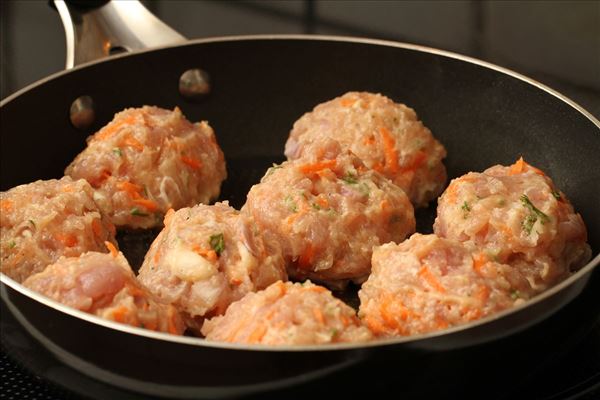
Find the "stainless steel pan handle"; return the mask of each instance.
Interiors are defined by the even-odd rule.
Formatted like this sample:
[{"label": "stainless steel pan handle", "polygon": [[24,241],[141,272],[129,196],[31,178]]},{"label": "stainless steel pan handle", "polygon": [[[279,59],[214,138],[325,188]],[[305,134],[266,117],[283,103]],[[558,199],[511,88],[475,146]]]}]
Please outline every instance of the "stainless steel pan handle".
[{"label": "stainless steel pan handle", "polygon": [[147,9],[138,0],[120,1],[109,1],[95,8],[82,8],[63,0],[54,0],[65,30],[67,50],[66,57],[66,69],[94,60],[107,57],[117,52],[139,50],[183,42],[186,38],[161,21]]}]

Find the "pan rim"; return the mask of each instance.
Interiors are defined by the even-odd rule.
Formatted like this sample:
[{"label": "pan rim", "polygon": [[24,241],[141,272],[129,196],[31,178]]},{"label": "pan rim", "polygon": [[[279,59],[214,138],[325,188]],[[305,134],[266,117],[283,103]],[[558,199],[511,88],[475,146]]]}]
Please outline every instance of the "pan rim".
[{"label": "pan rim", "polygon": [[[111,329],[152,339],[186,345],[234,350],[280,352],[353,350],[419,342],[483,325],[521,311],[548,298],[564,289],[590,273],[600,262],[600,252],[589,263],[560,283],[522,304],[478,320],[448,329],[424,334],[375,340],[363,343],[342,343],[318,345],[280,346],[250,345],[210,341],[200,338],[180,336],[146,330],[114,322],[71,308],[28,289],[0,272],[0,282],[18,292],[49,307],[85,321]],[[225,36],[197,39],[182,43],[129,53],[119,54],[106,59],[98,60],[83,64],[72,69],[57,72],[39,80],[19,90],[0,101],[0,111],[7,104],[24,94],[47,82],[81,69],[90,68],[97,64],[108,62],[118,58],[132,57],[141,54],[179,47],[193,46],[198,44],[241,41],[272,41],[283,40],[339,42],[357,43],[399,48],[442,56],[477,65],[508,75],[532,85],[563,101],[587,118],[600,129],[600,121],[576,102],[557,91],[531,78],[510,69],[472,57],[453,52],[415,44],[367,38],[343,36],[287,34]]]},{"label": "pan rim", "polygon": [[193,46],[198,44],[243,41],[275,41],[282,40],[339,42],[369,44],[382,46],[399,48],[442,56],[477,65],[511,76],[534,86],[550,94],[574,108],[600,129],[600,120],[576,102],[565,95],[538,81],[514,70],[473,57],[454,52],[427,46],[404,42],[360,37],[328,35],[286,34],[257,34],[255,35],[236,35],[194,39],[185,42],[126,53],[121,53],[104,58],[88,62],[67,70],[62,70],[42,78],[18,90],[0,101],[0,109],[7,104],[26,92],[49,81],[74,71],[91,67],[97,64],[106,63],[117,59],[131,57],[138,55],[172,48]]},{"label": "pan rim", "polygon": [[441,336],[449,335],[489,323],[521,311],[543,301],[573,284],[592,272],[595,267],[600,263],[600,253],[585,266],[558,284],[521,304],[472,322],[460,325],[444,330],[415,335],[375,339],[369,342],[353,343],[341,343],[310,345],[276,345],[270,346],[258,344],[243,344],[212,341],[197,337],[179,336],[145,329],[115,322],[72,308],[31,290],[22,285],[0,272],[0,282],[25,296],[53,309],[94,324],[126,333],[161,341],[167,341],[179,344],[233,350],[281,352],[328,351],[353,350],[380,347],[401,344],[413,344]]}]

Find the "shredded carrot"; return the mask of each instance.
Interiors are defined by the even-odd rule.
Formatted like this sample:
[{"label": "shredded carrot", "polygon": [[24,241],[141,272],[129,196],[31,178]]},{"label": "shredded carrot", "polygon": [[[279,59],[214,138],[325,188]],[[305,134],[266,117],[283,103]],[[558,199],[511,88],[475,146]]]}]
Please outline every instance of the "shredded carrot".
[{"label": "shredded carrot", "polygon": [[345,328],[346,327],[351,323],[351,322],[350,318],[346,317],[346,316],[342,314],[341,313],[340,318]]},{"label": "shredded carrot", "polygon": [[202,166],[202,162],[199,160],[195,158],[185,156],[181,156],[181,159],[185,164],[194,169],[200,169]]},{"label": "shredded carrot", "polygon": [[121,306],[112,311],[112,316],[113,318],[116,322],[125,323],[126,316],[128,312],[128,310],[125,306]]},{"label": "shredded carrot", "polygon": [[250,343],[258,343],[263,338],[267,331],[267,329],[265,325],[259,325],[250,335],[248,339],[249,344]]},{"label": "shredded carrot", "polygon": [[427,159],[427,155],[428,154],[423,151],[419,150],[420,151],[417,151],[410,163],[402,168],[404,172],[417,170],[425,161]]},{"label": "shredded carrot", "polygon": [[366,145],[373,145],[375,143],[375,139],[373,135],[370,135],[363,138],[363,144]]},{"label": "shredded carrot", "polygon": [[91,225],[92,229],[93,232],[96,237],[101,237],[103,232],[102,225],[99,218],[94,218],[92,221]]},{"label": "shredded carrot", "polygon": [[323,325],[325,324],[325,319],[321,310],[317,307],[313,307],[312,311],[313,313],[313,315],[318,322]]},{"label": "shredded carrot", "polygon": [[125,137],[122,143],[126,146],[132,147],[139,151],[143,151],[144,147],[143,144],[133,137],[134,136],[128,135],[130,136]]},{"label": "shredded carrot", "polygon": [[300,256],[298,260],[298,264],[300,268],[305,269],[309,269],[313,261],[315,254],[315,250],[312,244],[313,243],[308,243],[305,250]]},{"label": "shredded carrot", "polygon": [[523,157],[521,156],[510,168],[508,174],[509,175],[514,175],[522,173],[527,171],[527,169],[531,169],[534,173],[544,176],[544,172],[537,168],[531,165],[524,161]]},{"label": "shredded carrot", "polygon": [[436,327],[439,329],[444,329],[448,327],[449,325],[449,323],[445,319],[441,317],[436,315],[435,319]]},{"label": "shredded carrot", "polygon": [[482,267],[486,264],[487,260],[488,262],[486,254],[483,252],[479,252],[479,253],[473,256],[473,267],[476,272],[481,275],[482,273]]},{"label": "shredded carrot", "polygon": [[73,185],[65,185],[61,190],[62,192],[67,193],[71,193],[75,190],[74,189]]},{"label": "shredded carrot", "polygon": [[342,98],[340,102],[341,106],[347,108],[352,106],[359,100],[356,98]]},{"label": "shredded carrot", "polygon": [[481,285],[478,290],[476,294],[476,298],[480,300],[481,303],[485,303],[489,297],[490,293],[490,288],[486,285]]},{"label": "shredded carrot", "polygon": [[120,130],[123,126],[132,124],[135,120],[135,116],[130,116],[117,122],[114,122],[101,129],[94,137],[95,140],[104,140],[112,136]]},{"label": "shredded carrot", "polygon": [[146,208],[148,211],[153,212],[158,210],[158,205],[153,201],[148,199],[142,198],[138,198],[140,199],[134,199],[133,202],[135,204]]},{"label": "shredded carrot", "polygon": [[13,206],[13,202],[10,200],[6,199],[2,199],[1,201],[0,199],[0,209],[5,212],[7,212],[11,211]]},{"label": "shredded carrot", "polygon": [[212,262],[213,262],[217,261],[218,257],[217,253],[213,250],[212,249],[208,250],[203,248],[196,244],[192,248],[193,251]]},{"label": "shredded carrot", "polygon": [[329,290],[321,286],[311,286],[306,288],[307,291],[311,291],[319,293],[326,292]]},{"label": "shredded carrot", "polygon": [[67,247],[74,247],[78,242],[77,237],[73,234],[68,234],[58,233],[54,235],[55,238]]},{"label": "shredded carrot", "polygon": [[370,316],[366,316],[365,321],[368,327],[374,334],[379,335],[386,333],[387,333],[387,330],[382,323],[378,320]]},{"label": "shredded carrot", "polygon": [[428,284],[439,292],[444,293],[447,291],[444,287],[426,265],[424,265],[421,269],[418,273],[418,274],[421,278],[425,279]]},{"label": "shredded carrot", "polygon": [[230,284],[235,285],[233,286],[238,286],[242,284],[242,280],[241,280],[237,278],[231,278],[230,280]]},{"label": "shredded carrot", "polygon": [[327,208],[329,205],[328,199],[324,197],[320,195],[319,195],[316,200],[316,202],[319,206],[323,208]]},{"label": "shredded carrot", "polygon": [[398,159],[398,155],[395,141],[388,129],[381,126],[379,130],[382,136],[384,148],[385,162],[385,166],[388,172],[393,174],[397,173],[399,168]]},{"label": "shredded carrot", "polygon": [[108,241],[105,241],[104,243],[107,248],[110,252],[113,257],[117,257],[118,254],[118,250],[114,244]]},{"label": "shredded carrot", "polygon": [[128,181],[122,181],[117,184],[118,188],[123,191],[127,192],[129,196],[133,198],[137,198],[141,197],[139,193],[141,190],[142,192],[142,187]]},{"label": "shredded carrot", "polygon": [[308,164],[304,164],[298,167],[303,174],[316,173],[324,169],[330,169],[334,168],[336,164],[336,160],[326,160],[322,161]]}]

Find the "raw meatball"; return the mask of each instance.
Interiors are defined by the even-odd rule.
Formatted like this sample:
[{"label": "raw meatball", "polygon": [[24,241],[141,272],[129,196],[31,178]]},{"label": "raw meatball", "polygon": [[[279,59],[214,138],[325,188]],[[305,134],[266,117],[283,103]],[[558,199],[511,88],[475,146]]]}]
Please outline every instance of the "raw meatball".
[{"label": "raw meatball", "polygon": [[89,252],[77,257],[62,257],[55,263],[50,265],[42,272],[31,276],[22,284],[31,289],[68,306],[114,321],[138,327],[177,334],[182,334],[184,330],[184,323],[174,307],[157,302],[137,281],[125,257],[112,247],[113,254]]},{"label": "raw meatball", "polygon": [[362,162],[349,151],[342,151],[337,142],[330,140],[323,145],[317,144],[301,159],[275,166],[269,170],[259,183],[251,188],[242,212],[252,215],[260,229],[274,233],[281,244],[290,276],[300,279],[308,278],[334,286],[339,286],[348,280],[363,281],[370,272],[370,260],[373,247],[391,241],[401,242],[415,230],[415,221],[413,208],[407,196],[401,189],[377,172],[366,168]]},{"label": "raw meatball", "polygon": [[88,139],[88,147],[65,169],[65,174],[75,178],[85,178],[96,190],[95,198],[103,213],[109,216],[115,225],[136,228],[149,228],[161,224],[164,213],[170,208],[176,209],[201,203],[207,203],[219,195],[221,182],[226,178],[224,155],[218,145],[213,131],[207,122],[192,124],[182,114],[178,107],[171,111],[153,107],[145,106],[137,109],[127,109],[115,115],[114,120]]},{"label": "raw meatball", "polygon": [[319,105],[296,121],[285,147],[285,154],[290,160],[299,158],[306,150],[307,144],[335,138],[345,149],[351,150],[370,168],[377,170],[405,191],[415,207],[422,207],[441,193],[446,180],[446,171],[442,161],[446,154],[446,150],[433,136],[430,131],[418,119],[414,110],[402,104],[395,103],[383,95],[364,92],[350,92],[340,97]]},{"label": "raw meatball", "polygon": [[168,213],[165,219],[165,227],[152,244],[139,273],[138,279],[152,292],[163,300],[176,306],[186,317],[191,328],[196,329],[205,317],[222,314],[230,303],[243,297],[246,293],[265,288],[273,282],[287,279],[280,248],[278,243],[260,234],[250,219],[229,206],[226,201],[212,206],[200,205]]},{"label": "raw meatball", "polygon": [[480,257],[509,264],[520,269],[525,275],[534,289],[540,292],[562,280],[572,271],[584,265],[591,257],[591,250],[587,242],[587,232],[581,216],[577,214],[564,194],[556,189],[551,179],[538,169],[526,164],[522,158],[510,167],[494,166],[481,173],[470,173],[452,181],[449,187],[439,199],[438,212],[433,231],[440,236],[458,240],[480,252]]},{"label": "raw meatball", "polygon": [[475,258],[461,243],[431,235],[414,234],[410,239],[399,245],[389,243],[374,249],[372,262],[373,268],[372,273],[359,292],[360,304],[359,315],[375,335],[382,336],[411,335],[439,330],[469,322],[510,307],[521,302],[531,294],[531,288],[525,278],[515,269],[507,265]]},{"label": "raw meatball", "polygon": [[328,290],[308,281],[303,284],[276,282],[263,291],[246,295],[243,299],[232,304],[224,315],[205,321],[201,332],[210,340],[243,343],[256,343],[272,345],[300,345],[348,342],[364,342],[373,338],[367,327],[362,326],[353,309],[334,297]]},{"label": "raw meatball", "polygon": [[104,241],[115,243],[115,228],[101,213],[93,198],[93,188],[84,180],[73,181],[69,176],[58,180],[38,181],[28,184],[18,186],[0,194],[1,258],[0,268],[2,272],[16,281],[21,282],[31,275],[42,271],[47,265],[56,261],[61,256],[73,257],[88,251],[106,251]]}]

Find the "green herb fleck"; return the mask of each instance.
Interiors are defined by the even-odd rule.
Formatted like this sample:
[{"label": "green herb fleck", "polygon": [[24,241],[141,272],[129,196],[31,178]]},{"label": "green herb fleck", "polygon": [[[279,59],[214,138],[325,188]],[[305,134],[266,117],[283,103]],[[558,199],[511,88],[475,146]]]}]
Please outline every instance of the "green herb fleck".
[{"label": "green herb fleck", "polygon": [[345,176],[341,178],[343,181],[349,184],[354,184],[358,183],[358,181],[357,176],[349,172],[347,172]]},{"label": "green herb fleck", "polygon": [[320,210],[321,208],[319,204],[313,203],[310,205],[316,210]]},{"label": "green herb fleck", "polygon": [[122,152],[120,148],[118,147],[114,147],[112,150],[113,154],[114,154],[119,157],[121,157],[122,156]]},{"label": "green herb fleck", "polygon": [[463,206],[462,204],[461,208],[463,211],[463,218],[466,219],[468,218],[469,213],[471,210],[471,208],[467,201],[464,201]]},{"label": "green herb fleck", "polygon": [[332,339],[336,337],[339,332],[337,329],[333,328],[332,328],[330,332],[331,336]]},{"label": "green herb fleck", "polygon": [[536,207],[533,204],[530,200],[527,195],[523,194],[520,199],[524,207],[530,210],[530,214],[525,218],[522,224],[523,229],[529,236],[535,223],[539,219],[541,224],[544,224],[550,220],[548,216]]},{"label": "green herb fleck", "polygon": [[16,246],[16,242],[13,240],[14,241],[10,241],[8,245],[11,249],[15,247]]},{"label": "green herb fleck", "polygon": [[556,198],[554,199],[561,200],[561,196],[559,192],[554,190],[550,193],[552,193],[552,195]]},{"label": "green herb fleck", "polygon": [[35,229],[36,225],[34,221],[30,219],[28,222],[29,222]]},{"label": "green herb fleck", "polygon": [[519,297],[520,299],[520,292],[517,290],[513,290],[511,293],[511,298],[514,300],[518,299]]},{"label": "green herb fleck", "polygon": [[209,239],[209,241],[211,248],[218,254],[216,255],[221,255],[225,247],[223,233],[218,233],[220,234],[211,235]]},{"label": "green herb fleck", "polygon": [[294,212],[294,213],[298,211],[298,207],[296,203],[296,201],[295,203],[290,195],[289,195],[285,197],[284,202],[289,211]]},{"label": "green herb fleck", "polygon": [[370,194],[370,189],[368,185],[366,183],[362,182],[361,182],[358,187],[359,191],[365,196],[368,198]]},{"label": "green herb fleck", "polygon": [[266,177],[270,176],[276,169],[278,169],[282,168],[282,166],[274,163],[273,162],[272,167],[269,168],[266,173],[265,176]]},{"label": "green herb fleck", "polygon": [[149,214],[142,212],[136,207],[135,207],[130,210],[130,214],[136,216],[148,216]]}]

